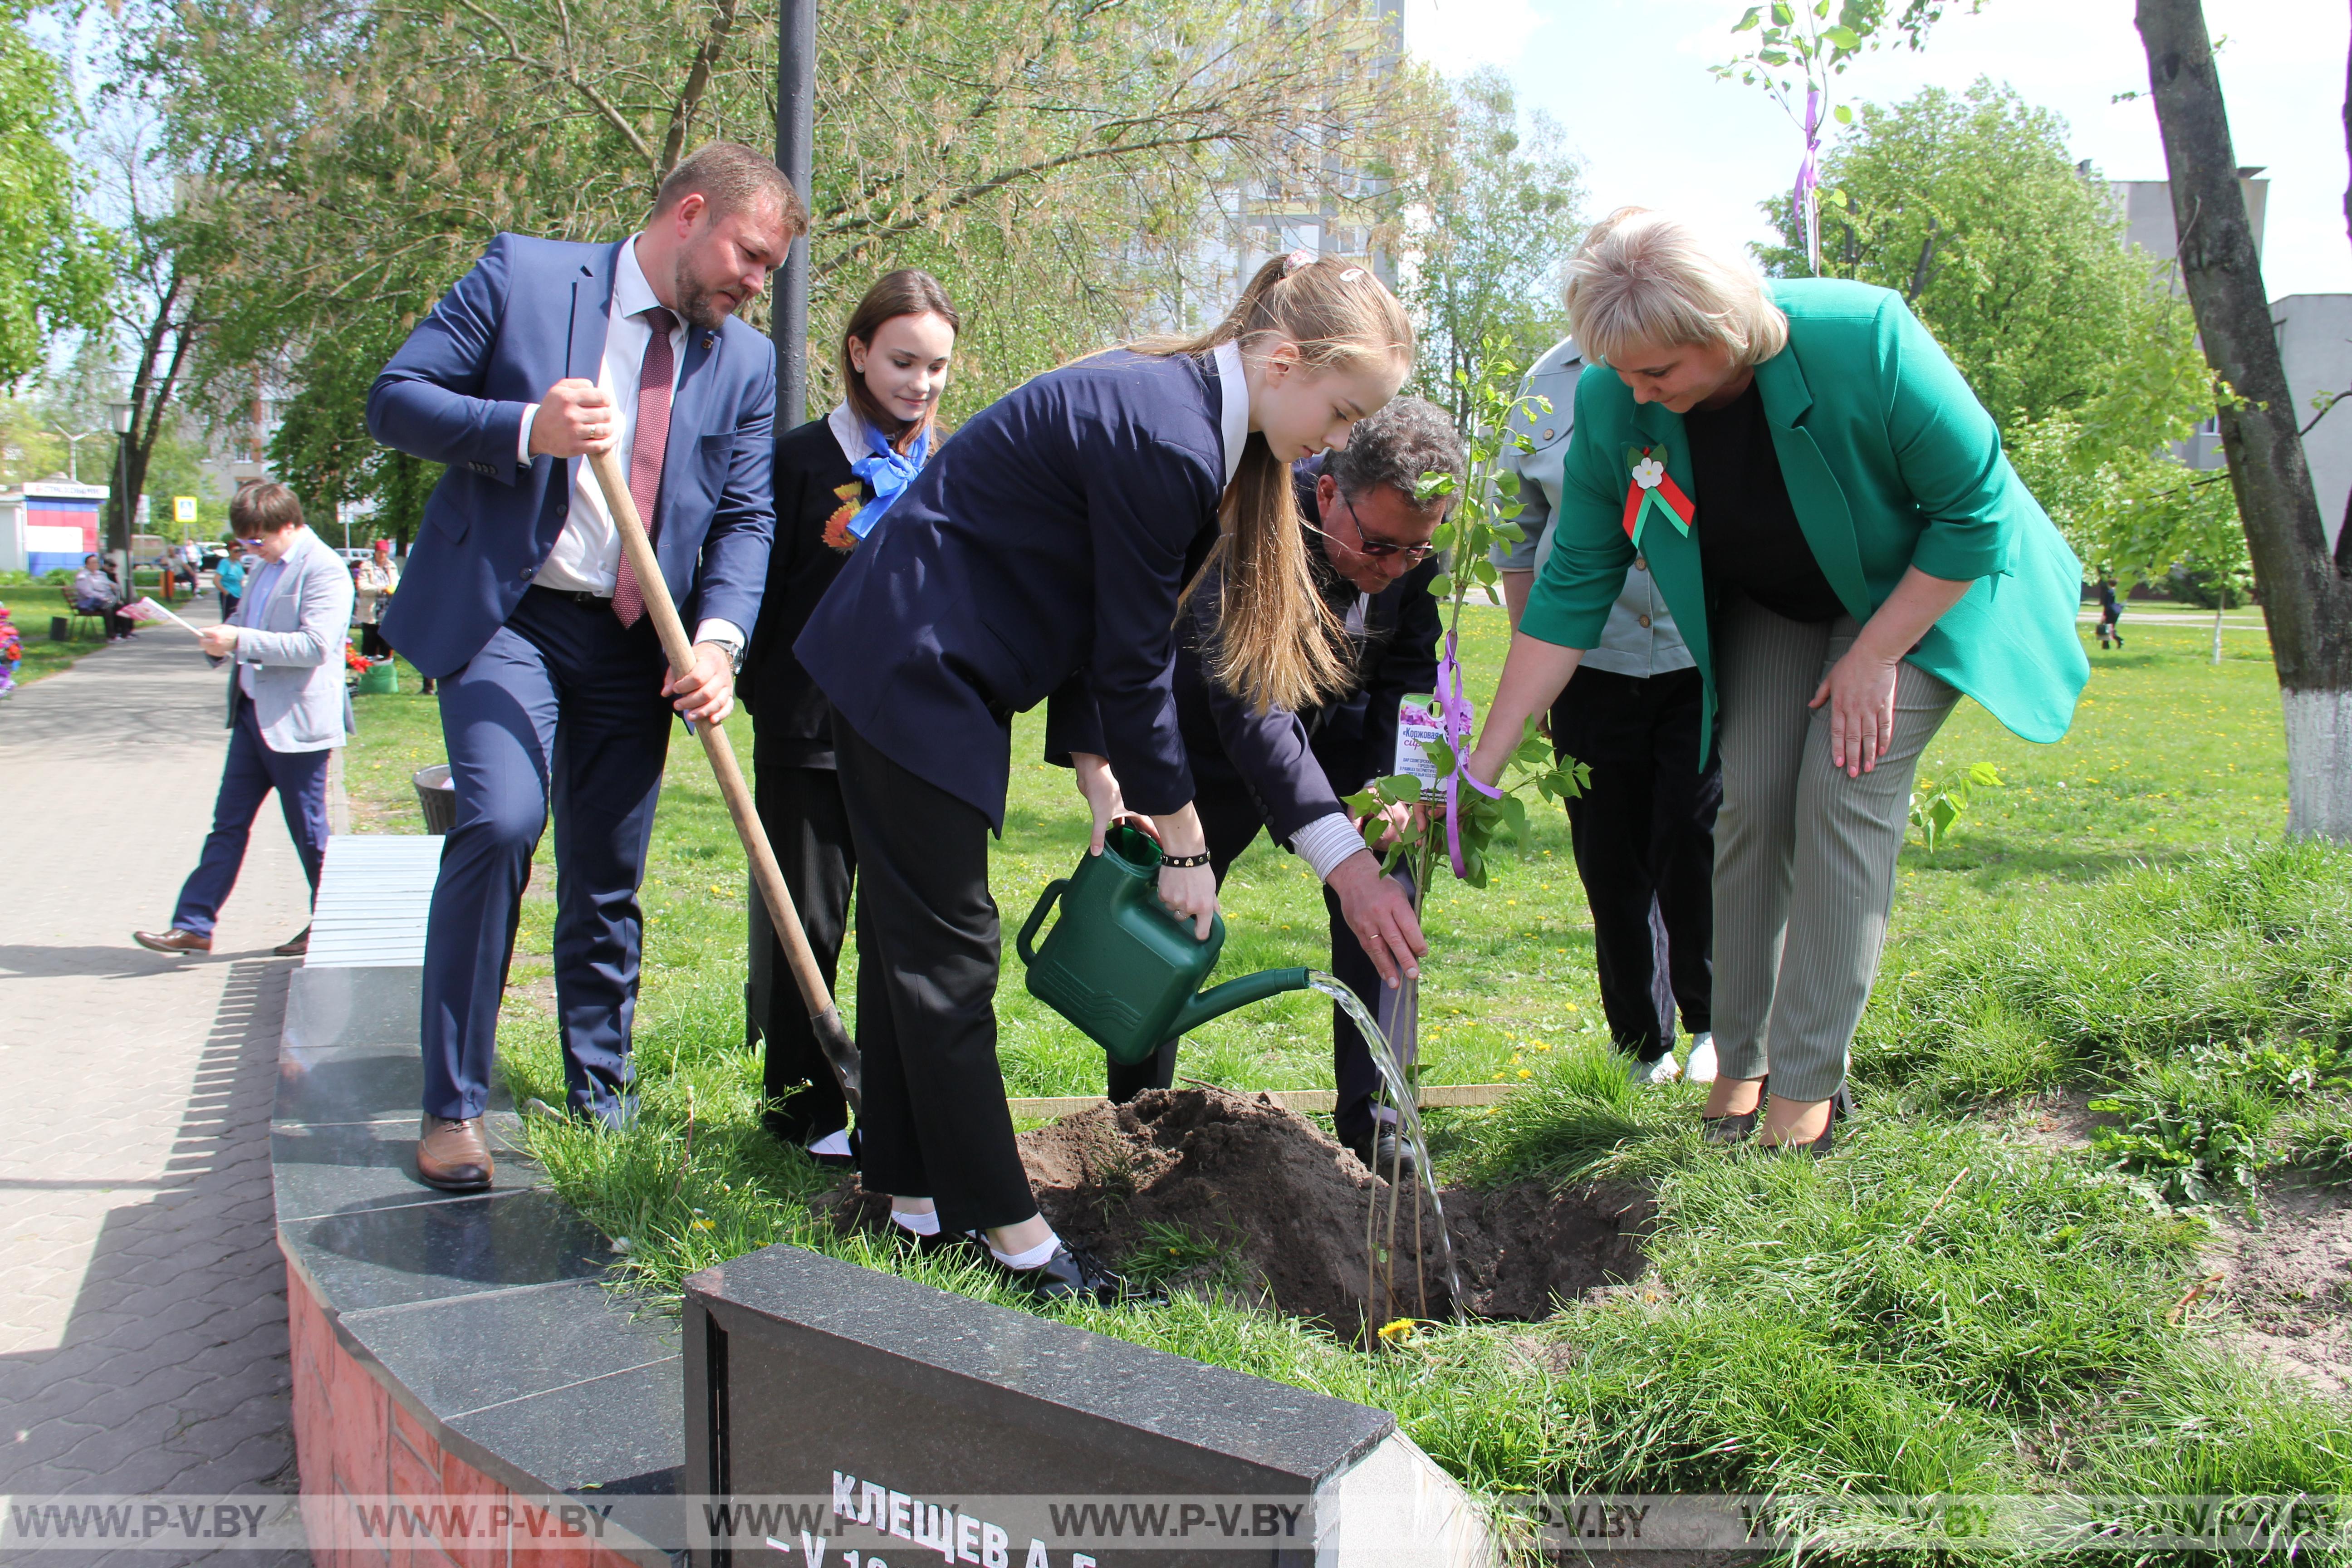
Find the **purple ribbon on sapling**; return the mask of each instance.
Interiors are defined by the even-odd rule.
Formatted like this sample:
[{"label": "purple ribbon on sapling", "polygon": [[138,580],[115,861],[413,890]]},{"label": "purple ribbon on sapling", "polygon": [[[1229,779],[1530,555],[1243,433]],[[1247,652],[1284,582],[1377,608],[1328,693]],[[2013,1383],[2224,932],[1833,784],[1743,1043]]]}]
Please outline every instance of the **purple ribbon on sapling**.
[{"label": "purple ribbon on sapling", "polygon": [[1810,268],[1817,274],[1821,268],[1814,226],[1808,221],[1807,196],[1819,189],[1818,153],[1821,121],[1821,95],[1818,89],[1809,88],[1804,126],[1806,144],[1792,192],[1792,223],[1806,247]]},{"label": "purple ribbon on sapling", "polygon": [[1475,721],[1475,708],[1465,693],[1463,670],[1456,657],[1456,635],[1448,631],[1433,691],[1447,745],[1454,754],[1454,765],[1443,781],[1449,856],[1456,879],[1467,876],[1460,847],[1457,805],[1460,781],[1467,780],[1471,786],[1490,798],[1501,799],[1500,787],[1487,785],[1468,773],[1466,767],[1471,733]]}]

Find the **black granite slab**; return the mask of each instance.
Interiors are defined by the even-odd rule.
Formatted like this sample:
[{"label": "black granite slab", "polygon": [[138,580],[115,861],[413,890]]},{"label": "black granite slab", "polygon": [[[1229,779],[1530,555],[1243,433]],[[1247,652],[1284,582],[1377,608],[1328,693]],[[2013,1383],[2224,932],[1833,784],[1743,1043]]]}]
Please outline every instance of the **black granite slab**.
[{"label": "black granite slab", "polygon": [[338,1312],[465,1296],[512,1287],[595,1277],[610,1259],[608,1242],[550,1192],[532,1191],[372,1209],[279,1224],[280,1241],[321,1289],[325,1303]]},{"label": "black granite slab", "polygon": [[[1395,1430],[1391,1415],[967,1299],[784,1245],[707,1270],[688,1280],[683,1331],[688,1369],[687,1488],[746,1495],[824,1496],[846,1474],[925,1499],[1167,1496],[1299,1499],[1302,1505]],[[1254,1551],[1229,1545],[1211,1554],[1180,1549],[1103,1555],[1108,1563],[1274,1563],[1313,1558],[1312,1518],[1302,1537]]]},{"label": "black granite slab", "polygon": [[421,1004],[421,966],[349,968],[332,967],[295,969],[290,978],[283,1044],[299,1047],[367,1046],[403,1046],[415,1052],[418,1041]]},{"label": "black granite slab", "polygon": [[[418,1125],[411,1119],[395,1121],[278,1122],[272,1127],[271,1148],[278,1216],[280,1224],[371,1208],[459,1200],[422,1182],[414,1172]],[[544,1184],[544,1172],[521,1153],[523,1143],[519,1121],[509,1111],[484,1119],[494,1155],[492,1192],[514,1193]]]},{"label": "black granite slab", "polygon": [[446,1418],[448,1426],[541,1479],[550,1490],[576,1491],[591,1487],[620,1492],[673,1491],[683,1458],[681,1420],[683,1392],[681,1360],[675,1357]]},{"label": "black granite slab", "polygon": [[[310,1047],[281,1046],[274,1120],[278,1121],[341,1122],[389,1120],[415,1123],[419,1120],[424,1068],[414,1040],[395,1045]],[[502,1083],[492,1086],[487,1109],[493,1113],[513,1110],[511,1100]]]},{"label": "black granite slab", "polygon": [[343,1325],[430,1410],[447,1419],[678,1356],[678,1326],[676,1317],[635,1303],[591,1279],[512,1289],[413,1305],[345,1312]]}]

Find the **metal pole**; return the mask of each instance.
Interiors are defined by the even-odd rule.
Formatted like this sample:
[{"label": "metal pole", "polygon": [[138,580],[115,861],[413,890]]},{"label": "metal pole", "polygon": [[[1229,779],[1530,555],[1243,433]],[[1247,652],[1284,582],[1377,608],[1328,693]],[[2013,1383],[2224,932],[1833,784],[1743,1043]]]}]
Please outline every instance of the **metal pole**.
[{"label": "metal pole", "polygon": [[121,574],[120,593],[125,604],[136,597],[131,552],[131,505],[128,485],[127,449],[129,432],[118,432],[118,489],[114,531]]},{"label": "metal pole", "polygon": [[[806,209],[811,199],[816,56],[817,0],[782,0],[780,15],[777,110],[777,162]],[[772,317],[778,363],[778,401],[776,428],[780,435],[806,420],[807,319],[809,287],[808,241],[804,235],[793,244],[777,285]]]},{"label": "metal pole", "polygon": [[[807,211],[811,198],[816,55],[816,0],[781,0],[777,79],[776,161]],[[778,382],[775,429],[781,435],[806,420],[807,318],[809,287],[808,242],[805,234],[793,243],[775,287],[772,315]],[[749,900],[745,1039],[748,1047],[764,1033],[775,980],[776,931],[755,879]]]}]

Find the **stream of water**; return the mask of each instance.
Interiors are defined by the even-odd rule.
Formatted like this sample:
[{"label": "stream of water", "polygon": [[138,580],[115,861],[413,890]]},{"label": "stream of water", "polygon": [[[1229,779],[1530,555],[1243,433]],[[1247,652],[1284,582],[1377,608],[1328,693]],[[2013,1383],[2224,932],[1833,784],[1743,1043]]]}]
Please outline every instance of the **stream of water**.
[{"label": "stream of water", "polygon": [[1309,971],[1309,987],[1330,997],[1355,1024],[1363,1037],[1416,1155],[1412,1163],[1436,1217],[1439,1243],[1444,1262],[1452,1313],[1458,1317],[1463,1310],[1464,1298],[1442,1202],[1418,1110],[1416,1094],[1402,1071],[1385,1036],[1368,1008],[1350,988],[1327,973]]}]

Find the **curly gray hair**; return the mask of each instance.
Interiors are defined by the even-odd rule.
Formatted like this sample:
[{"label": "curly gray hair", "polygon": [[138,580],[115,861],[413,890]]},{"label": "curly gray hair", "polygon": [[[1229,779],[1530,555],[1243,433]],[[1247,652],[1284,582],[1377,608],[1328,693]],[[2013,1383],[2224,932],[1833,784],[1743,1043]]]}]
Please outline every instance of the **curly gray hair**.
[{"label": "curly gray hair", "polygon": [[1422,474],[1434,471],[1453,475],[1457,493],[1466,478],[1466,458],[1463,440],[1449,416],[1436,406],[1417,397],[1399,396],[1355,426],[1347,446],[1330,456],[1327,467],[1345,496],[1361,496],[1370,486],[1387,485],[1396,488],[1412,502]]}]

